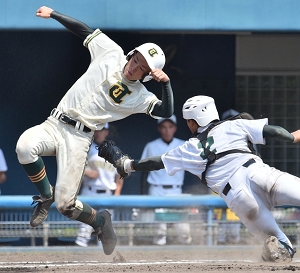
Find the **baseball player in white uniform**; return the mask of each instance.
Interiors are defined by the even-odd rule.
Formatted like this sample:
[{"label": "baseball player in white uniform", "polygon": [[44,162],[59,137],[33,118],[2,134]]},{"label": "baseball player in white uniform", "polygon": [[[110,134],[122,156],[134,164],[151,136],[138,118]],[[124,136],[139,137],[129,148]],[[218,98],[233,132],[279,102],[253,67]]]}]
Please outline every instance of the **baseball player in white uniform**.
[{"label": "baseball player in white uniform", "polygon": [[[142,159],[163,154],[174,148],[183,144],[184,140],[173,137],[177,129],[177,123],[176,116],[173,115],[169,118],[163,118],[158,120],[158,130],[161,136],[161,137],[150,142],[145,145],[141,158]],[[182,194],[182,188],[184,180],[184,170],[179,171],[173,176],[169,176],[165,170],[161,169],[156,171],[148,172],[147,181],[149,184],[149,195],[156,196],[178,195]],[[187,244],[191,243],[190,228],[189,224],[183,223],[179,223],[175,225],[178,232],[178,241],[181,243]],[[160,223],[157,228],[157,235],[153,239],[153,243],[159,245],[165,245],[167,237],[167,225],[164,223]]]},{"label": "baseball player in white uniform", "polygon": [[274,138],[278,140],[295,143],[300,141],[300,130],[290,133],[282,127],[269,125],[267,118],[255,120],[235,119],[219,122],[219,116],[213,98],[205,96],[196,96],[187,100],[182,109],[184,118],[193,136],[182,145],[169,151],[161,156],[138,160],[124,159],[123,164],[124,171],[147,171],[165,168],[169,175],[173,175],[177,172],[183,170],[188,171],[202,179],[207,185],[211,189],[224,199],[229,208],[239,217],[241,221],[252,234],[264,244],[262,258],[267,261],[280,262],[290,262],[296,252],[287,236],[283,233],[277,224],[271,212],[275,206],[288,205],[300,206],[300,178],[272,167],[264,163],[260,157],[251,152],[248,140],[255,144],[265,144],[265,138]]},{"label": "baseball player in white uniform", "polygon": [[[103,129],[94,132],[94,140],[91,146],[90,150],[88,154],[88,162],[84,173],[82,186],[81,190],[80,195],[91,196],[99,196],[101,199],[101,196],[113,195],[120,195],[123,185],[123,179],[121,179],[113,165],[108,162],[103,158],[98,156],[98,152],[97,147],[101,142],[105,140],[109,133],[109,124],[107,123]],[[84,223],[81,223],[78,235],[75,241],[76,244],[83,247],[87,247],[91,239],[91,234],[93,230],[91,226]],[[113,210],[109,210],[110,213],[113,214]]]},{"label": "baseball player in white uniform", "polygon": [[[119,120],[136,113],[145,113],[155,118],[162,117],[170,117],[173,113],[173,95],[169,78],[162,70],[165,63],[165,55],[160,47],[152,43],[147,43],[137,47],[125,55],[121,47],[98,29],[94,30],[85,24],[75,19],[43,6],[36,11],[36,16],[43,18],[54,18],[72,32],[84,40],[83,45],[89,50],[91,57],[91,63],[86,71],[66,93],[56,108],[52,110],[46,121],[25,131],[20,137],[17,143],[16,148],[18,159],[30,179],[38,189],[40,196],[33,196],[36,206],[29,224],[33,227],[40,225],[47,217],[49,208],[54,201],[59,212],[69,218],[88,224],[93,227],[95,233],[102,242],[104,252],[108,255],[112,253],[116,244],[116,236],[113,229],[109,212],[105,210],[99,212],[77,199],[79,189],[94,131],[102,129],[107,122]],[[41,156],[56,156],[58,169],[55,190],[51,185],[48,180],[44,164]],[[149,92],[141,82],[153,79],[161,83],[162,91],[162,100],[158,99],[153,93]]]}]

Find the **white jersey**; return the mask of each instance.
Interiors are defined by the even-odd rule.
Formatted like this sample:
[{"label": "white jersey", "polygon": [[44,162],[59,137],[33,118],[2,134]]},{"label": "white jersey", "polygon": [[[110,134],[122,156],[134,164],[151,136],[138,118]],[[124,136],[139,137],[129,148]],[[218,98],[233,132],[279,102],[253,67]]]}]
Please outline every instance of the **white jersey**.
[{"label": "white jersey", "polygon": [[143,84],[138,81],[128,81],[123,76],[123,70],[127,60],[121,47],[98,29],[97,29],[84,40],[84,45],[89,49],[91,57],[91,62],[87,70],[74,84],[68,91],[62,99],[57,107],[57,109],[82,123],[93,130],[99,130],[103,128],[106,123],[122,119],[132,114],[139,113],[145,113],[150,115],[155,105],[159,100],[155,95],[147,90]]},{"label": "white jersey", "polygon": [[115,177],[116,179],[117,172],[114,166],[108,162],[103,158],[99,157],[96,153],[89,158],[87,168],[98,171],[100,176],[96,179],[92,179],[86,176],[84,176],[83,183],[83,187],[88,187],[94,189],[105,189],[115,190],[116,188]]},{"label": "white jersey", "polygon": [[94,155],[97,154],[98,156],[98,149],[96,147],[98,146],[94,141],[90,147],[89,153],[88,154],[88,158],[90,158]]},{"label": "white jersey", "polygon": [[[268,122],[268,119],[252,120],[236,119],[238,120],[227,121],[220,124],[209,131],[207,139],[207,147],[211,151],[218,153],[224,152],[228,150],[237,149],[251,152],[247,145],[247,140],[250,140],[254,144],[266,144],[262,134],[263,128]],[[162,158],[165,168],[169,175],[173,175],[180,170],[186,170],[197,176],[201,179],[202,172],[205,170],[207,159],[203,159],[201,156],[202,149],[201,144],[197,138],[191,138],[180,146],[163,155]],[[214,191],[220,194],[231,176],[250,158],[254,158],[258,161],[261,161],[259,157],[249,153],[233,153],[220,158],[209,167],[206,173],[206,177],[207,185]]]},{"label": "white jersey", "polygon": [[[184,142],[185,141],[177,138],[173,138],[172,142],[168,144],[165,142],[160,138],[157,139],[152,141],[146,144],[142,154],[141,159],[154,156],[159,156],[163,154],[164,154],[172,149],[177,147],[183,144]],[[149,184],[158,185],[182,185],[184,180],[184,170],[178,171],[172,176],[169,176],[165,169],[160,169],[162,170],[153,171],[149,172],[147,180]]]}]

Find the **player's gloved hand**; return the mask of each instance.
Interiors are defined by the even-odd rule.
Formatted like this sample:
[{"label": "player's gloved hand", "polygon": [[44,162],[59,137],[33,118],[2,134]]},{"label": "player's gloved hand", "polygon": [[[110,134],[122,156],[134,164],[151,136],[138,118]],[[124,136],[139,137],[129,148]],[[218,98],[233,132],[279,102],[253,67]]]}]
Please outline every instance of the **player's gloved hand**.
[{"label": "player's gloved hand", "polygon": [[131,174],[129,171],[129,173],[125,171],[125,165],[124,167],[125,160],[131,159],[121,151],[119,147],[117,147],[113,141],[109,140],[104,140],[98,147],[98,156],[99,156],[103,158],[110,163],[116,168],[118,173],[120,174],[121,178],[126,178]]}]

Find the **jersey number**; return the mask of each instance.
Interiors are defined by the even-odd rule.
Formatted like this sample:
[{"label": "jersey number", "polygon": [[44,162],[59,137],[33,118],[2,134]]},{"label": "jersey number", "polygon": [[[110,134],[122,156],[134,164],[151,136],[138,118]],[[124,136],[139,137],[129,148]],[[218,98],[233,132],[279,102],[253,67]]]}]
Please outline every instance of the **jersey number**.
[{"label": "jersey number", "polygon": [[118,82],[113,85],[109,90],[109,94],[113,101],[120,104],[121,102],[122,104],[122,99],[125,95],[129,94],[128,95],[132,93],[127,86],[122,83],[118,81]]},{"label": "jersey number", "polygon": [[[214,143],[214,140],[212,136],[210,138],[209,136],[206,140],[205,145],[205,149],[206,147],[209,151],[211,147]],[[201,157],[204,161],[207,157],[205,155],[204,150],[202,150],[202,152],[200,154]],[[204,149],[204,148],[201,142],[198,143],[198,148],[200,149]],[[210,152],[217,153],[217,150],[215,149],[212,151]]]}]

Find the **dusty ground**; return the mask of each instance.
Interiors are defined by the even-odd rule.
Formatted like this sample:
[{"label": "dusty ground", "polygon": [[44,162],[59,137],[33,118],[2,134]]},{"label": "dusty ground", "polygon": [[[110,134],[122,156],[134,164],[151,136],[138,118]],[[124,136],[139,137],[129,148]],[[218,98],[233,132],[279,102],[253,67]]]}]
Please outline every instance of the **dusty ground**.
[{"label": "dusty ground", "polygon": [[98,272],[201,272],[268,272],[275,271],[276,273],[283,272],[300,271],[300,258],[298,259],[296,254],[293,262],[289,264],[274,264],[262,262],[260,258],[261,251],[261,247],[245,246],[222,246],[216,247],[194,246],[171,246],[160,247],[152,246],[121,246],[117,247],[112,255],[106,256],[100,247],[95,247],[83,248],[70,246],[64,247],[4,247],[0,249],[0,272]]}]

